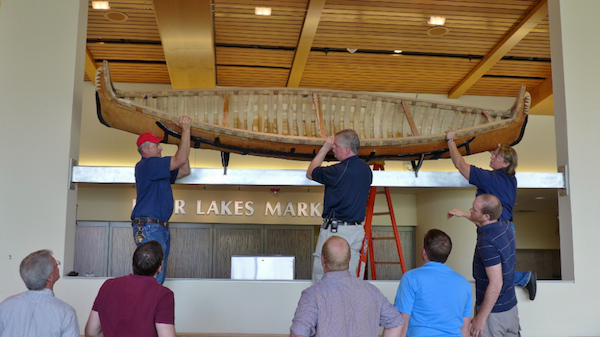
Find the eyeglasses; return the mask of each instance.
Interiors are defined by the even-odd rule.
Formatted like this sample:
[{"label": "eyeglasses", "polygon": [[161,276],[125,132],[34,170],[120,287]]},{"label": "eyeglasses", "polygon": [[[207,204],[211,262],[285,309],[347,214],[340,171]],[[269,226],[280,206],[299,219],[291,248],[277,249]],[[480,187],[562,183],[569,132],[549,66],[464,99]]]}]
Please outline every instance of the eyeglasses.
[{"label": "eyeglasses", "polygon": [[61,262],[58,260],[55,260],[58,267],[59,266],[61,265]]}]

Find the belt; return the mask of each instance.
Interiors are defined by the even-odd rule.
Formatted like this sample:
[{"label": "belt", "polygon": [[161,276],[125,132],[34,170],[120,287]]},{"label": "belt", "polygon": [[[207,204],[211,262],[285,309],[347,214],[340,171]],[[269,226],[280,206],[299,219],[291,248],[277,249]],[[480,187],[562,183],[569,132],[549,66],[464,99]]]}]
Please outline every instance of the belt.
[{"label": "belt", "polygon": [[[337,220],[337,222],[338,226],[343,225],[341,226],[346,226],[346,225],[350,226],[357,225],[362,225],[362,222],[349,222]],[[328,221],[328,219],[326,218],[324,218],[324,222]]]},{"label": "belt", "polygon": [[133,221],[134,224],[138,225],[142,225],[146,223],[156,223],[167,228],[169,227],[169,225],[168,221],[160,221],[156,219],[148,218],[135,218]]}]

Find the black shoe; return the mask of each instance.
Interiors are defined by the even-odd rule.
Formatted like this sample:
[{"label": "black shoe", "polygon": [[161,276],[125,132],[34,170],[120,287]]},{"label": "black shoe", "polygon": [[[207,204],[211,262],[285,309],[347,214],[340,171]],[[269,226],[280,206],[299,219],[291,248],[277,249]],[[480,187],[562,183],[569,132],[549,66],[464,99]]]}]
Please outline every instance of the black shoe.
[{"label": "black shoe", "polygon": [[537,275],[535,271],[530,271],[531,274],[529,282],[525,285],[524,289],[528,290],[530,300],[534,300],[536,296],[537,288]]}]

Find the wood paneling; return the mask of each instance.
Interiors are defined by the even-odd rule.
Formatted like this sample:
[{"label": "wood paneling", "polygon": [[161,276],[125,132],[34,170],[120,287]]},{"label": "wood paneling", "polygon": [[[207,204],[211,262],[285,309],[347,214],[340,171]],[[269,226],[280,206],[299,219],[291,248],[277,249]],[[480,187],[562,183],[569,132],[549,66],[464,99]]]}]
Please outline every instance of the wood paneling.
[{"label": "wood paneling", "polygon": [[296,229],[282,229],[267,227],[266,242],[266,254],[271,254],[290,255],[295,256],[295,272],[294,279],[312,279],[312,269],[314,246],[314,237],[312,228]]},{"label": "wood paneling", "polygon": [[213,260],[213,272],[214,278],[222,278],[227,279],[231,278],[231,255],[258,255],[262,253],[262,242],[261,238],[262,230],[259,228],[232,228],[215,228],[215,244]]},{"label": "wood paneling", "polygon": [[[541,0],[488,0],[484,1],[408,0],[387,1],[381,0],[327,0],[323,9],[305,68],[300,77],[300,87],[326,88],[363,91],[408,92],[446,94],[455,86],[513,29],[518,26]],[[308,0],[269,1],[231,0],[214,0],[213,5],[216,81],[219,86],[281,87],[286,85],[309,4]],[[160,34],[152,1],[148,0],[111,1],[111,11],[121,12],[129,16],[126,22],[116,22],[106,19],[104,11],[89,9],[88,28],[88,49],[93,59],[98,62],[104,59],[128,61],[124,63],[113,62],[110,69],[115,82],[171,83],[160,39]],[[521,83],[532,89],[543,80],[550,77],[549,19],[545,18],[505,55],[518,60],[500,60],[465,92],[471,95],[501,95],[515,93]],[[446,17],[447,35],[435,37],[427,35],[428,20],[431,15]],[[255,6],[272,7],[272,15],[268,17],[254,15]],[[395,49],[402,49],[405,55],[389,55]],[[355,55],[345,52],[346,48],[357,48]],[[326,48],[330,50],[327,54],[322,50]]]},{"label": "wood paneling", "polygon": [[[106,241],[108,229],[108,223],[100,223],[96,226],[81,226],[78,224],[75,231],[75,246],[74,263],[73,270],[77,272],[80,276],[92,275],[100,277],[107,277],[106,245]],[[70,271],[62,271],[67,273]]]}]

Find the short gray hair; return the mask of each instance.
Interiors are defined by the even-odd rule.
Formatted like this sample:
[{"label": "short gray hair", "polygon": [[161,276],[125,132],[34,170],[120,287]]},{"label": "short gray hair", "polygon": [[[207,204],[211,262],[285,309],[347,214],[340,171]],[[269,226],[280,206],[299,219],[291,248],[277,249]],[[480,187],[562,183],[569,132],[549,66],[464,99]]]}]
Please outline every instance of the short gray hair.
[{"label": "short gray hair", "polygon": [[143,143],[138,146],[138,151],[140,155],[143,155],[143,151],[142,150],[143,148],[147,148],[151,142],[147,141]]},{"label": "short gray hair", "polygon": [[343,147],[349,147],[354,154],[358,154],[358,153],[360,146],[360,140],[358,135],[354,130],[350,129],[346,129],[341,131],[336,134],[340,142]]},{"label": "short gray hair", "polygon": [[46,249],[44,250],[40,250],[32,253],[22,260],[20,267],[20,274],[26,286],[30,290],[41,290],[45,288],[47,279],[53,271],[55,267],[52,262],[52,251]]}]

